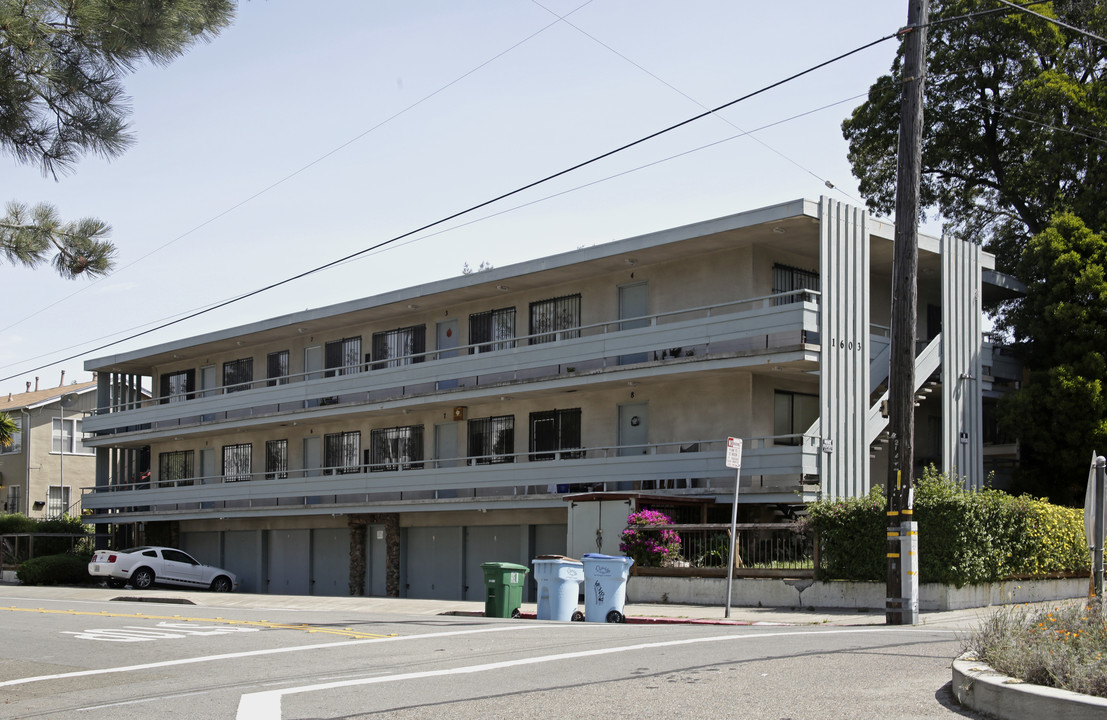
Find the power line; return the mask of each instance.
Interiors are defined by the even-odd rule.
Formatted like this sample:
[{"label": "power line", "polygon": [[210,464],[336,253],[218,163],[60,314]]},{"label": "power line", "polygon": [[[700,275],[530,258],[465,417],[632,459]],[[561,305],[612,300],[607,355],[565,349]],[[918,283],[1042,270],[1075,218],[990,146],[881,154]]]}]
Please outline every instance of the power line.
[{"label": "power line", "polygon": [[485,207],[610,157],[774,89],[886,41],[897,37],[899,33],[893,33],[872,41],[753,91],[728,102],[581,162],[475,205],[340,258],[176,319],[83,352],[0,379],[1,383],[28,372],[32,372],[64,362],[129,341],[249,298],[335,266]]},{"label": "power line", "polygon": [[[562,196],[646,169],[750,135],[757,132],[781,125],[867,96],[863,93],[800,113],[693,148],[585,183],[519,204],[432,232],[409,238],[402,242],[380,249],[381,252],[402,247],[463,228]],[[97,342],[129,331],[125,330],[78,343],[32,357],[26,360],[36,360],[54,353],[68,351],[91,342]],[[343,261],[337,265],[344,265],[376,255],[379,252],[372,252]],[[169,317],[177,317],[193,312],[193,310],[187,310]],[[163,321],[158,319],[137,327],[144,327]],[[16,363],[0,366],[0,369],[14,366]],[[60,360],[50,365],[65,361]],[[223,301],[214,301],[213,304]]]},{"label": "power line", "polygon": [[[707,106],[603,41],[574,23],[562,17],[561,21],[595,42],[633,66],[706,111]],[[747,132],[741,127],[726,117],[719,115],[718,118],[751,139],[808,174],[814,177],[828,188],[839,192],[855,202],[861,202],[840,189],[828,179],[822,177],[792,158],[760,139]],[[542,4],[539,0],[532,0],[532,2],[556,17],[556,13]]]},{"label": "power line", "polygon": [[[288,181],[296,177],[415,108],[516,49],[593,2],[593,0],[587,0],[564,16],[544,26],[500,52],[475,66],[449,82],[306,164],[170,240],[116,270],[112,277],[228,215]],[[0,328],[0,332],[7,331],[95,286],[106,278],[98,279],[5,327]]]},{"label": "power line", "polygon": [[[1094,34],[1090,32],[1063,22],[1055,18],[1051,18],[1045,15],[1030,10],[1028,6],[1024,6],[1013,3],[1008,0],[998,0],[998,2],[1011,7],[1017,10],[1033,15],[1046,21],[1103,43],[1107,43],[1107,39]],[[1028,5],[1040,4],[1042,3],[1031,3]]]}]

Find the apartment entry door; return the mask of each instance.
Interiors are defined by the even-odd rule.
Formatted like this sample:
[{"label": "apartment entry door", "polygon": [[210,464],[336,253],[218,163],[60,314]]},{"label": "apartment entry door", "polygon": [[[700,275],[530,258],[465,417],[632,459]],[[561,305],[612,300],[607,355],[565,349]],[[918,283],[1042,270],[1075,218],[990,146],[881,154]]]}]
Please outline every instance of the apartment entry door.
[{"label": "apartment entry door", "polygon": [[[455,422],[435,423],[434,430],[434,437],[435,467],[441,468],[458,466],[458,433],[459,423]],[[436,491],[436,498],[448,498],[457,497],[457,489],[441,489]]]},{"label": "apartment entry door", "polygon": [[[317,379],[322,376],[321,372],[323,368],[324,359],[322,346],[317,345],[304,348],[304,381]],[[304,400],[304,408],[316,407],[321,404],[319,398]]]},{"label": "apartment entry door", "polygon": [[[646,454],[649,450],[645,446],[648,442],[648,402],[639,402],[618,405],[618,456],[626,456]],[[633,483],[628,480],[615,483],[615,490],[624,491],[633,489]]]},{"label": "apartment entry door", "polygon": [[[452,358],[458,355],[457,348],[459,344],[458,320],[456,318],[436,323],[436,348],[438,352],[438,359]],[[439,390],[456,388],[459,382],[456,378],[437,381],[436,388]]]},{"label": "apartment entry door", "polygon": [[[648,290],[648,282],[639,282],[618,287],[618,309],[620,321],[619,330],[627,330],[649,326],[649,321],[645,316],[649,313]],[[646,352],[618,356],[618,364],[622,365],[646,362],[649,358]]]}]

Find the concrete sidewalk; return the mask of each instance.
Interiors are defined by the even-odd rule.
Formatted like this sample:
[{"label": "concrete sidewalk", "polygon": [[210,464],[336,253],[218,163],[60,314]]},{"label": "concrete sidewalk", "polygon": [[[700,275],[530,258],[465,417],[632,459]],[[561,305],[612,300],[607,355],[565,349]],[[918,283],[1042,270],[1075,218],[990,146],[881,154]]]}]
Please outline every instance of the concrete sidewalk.
[{"label": "concrete sidewalk", "polygon": [[[78,587],[45,587],[0,583],[0,604],[11,602],[33,602],[41,600],[80,602],[85,601],[147,602],[153,604],[190,604],[198,607],[377,613],[381,614],[483,616],[484,602],[396,598],[271,595],[240,593],[224,594],[160,588],[141,592],[128,588],[117,590],[94,586]],[[852,610],[787,608],[732,607],[729,620],[722,606],[659,604],[627,604],[623,609],[628,623],[686,623],[749,625],[884,625],[885,619],[882,610],[867,612]],[[920,626],[966,630],[990,613],[991,607],[966,610],[920,613]],[[523,603],[520,609],[524,618],[534,618],[537,612],[535,603]]]}]

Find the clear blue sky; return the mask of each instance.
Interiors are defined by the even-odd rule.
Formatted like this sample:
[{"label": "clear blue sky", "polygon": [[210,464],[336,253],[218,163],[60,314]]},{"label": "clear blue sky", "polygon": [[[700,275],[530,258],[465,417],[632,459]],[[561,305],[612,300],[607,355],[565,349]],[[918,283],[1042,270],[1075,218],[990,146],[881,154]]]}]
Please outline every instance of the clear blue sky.
[{"label": "clear blue sky", "polygon": [[[906,21],[907,3],[884,0],[762,2],[626,0],[420,0],[301,2],[254,0],[240,4],[234,26],[167,67],[144,67],[128,78],[137,144],[111,163],[91,156],[58,183],[5,156],[0,199],[54,202],[66,219],[93,214],[112,224],[119,253],[118,270],[99,282],[61,280],[52,271],[0,266],[8,311],[0,333],[0,378],[0,392],[19,392],[38,375],[41,388],[87,378],[82,357],[29,373],[34,368],[289,276],[434,221],[699,113],[736,98],[897,30]],[[398,246],[87,357],[99,357],[221,328],[460,274],[464,264],[496,266],[822,193],[849,202],[860,202],[839,126],[875,79],[888,71],[898,43],[891,40],[843,61],[680,130],[478,212],[472,219],[534,203],[477,223]],[[751,137],[719,140],[777,122]]]}]

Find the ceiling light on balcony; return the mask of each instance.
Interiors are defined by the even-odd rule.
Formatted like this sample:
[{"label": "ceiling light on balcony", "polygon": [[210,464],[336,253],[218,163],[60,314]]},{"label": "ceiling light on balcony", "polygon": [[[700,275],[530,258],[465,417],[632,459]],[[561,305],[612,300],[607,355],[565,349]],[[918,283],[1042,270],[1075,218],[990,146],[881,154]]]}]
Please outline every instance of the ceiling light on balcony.
[{"label": "ceiling light on balcony", "polygon": [[415,310],[419,308],[419,305],[415,304],[411,303],[413,304],[408,304],[408,309]]},{"label": "ceiling light on balcony", "polygon": [[629,265],[633,266],[637,264],[638,260],[635,258],[629,257],[631,258],[625,258],[624,262]]},{"label": "ceiling light on balcony", "polygon": [[306,334],[309,330],[306,328],[298,328],[297,332],[302,335],[302,334]]},{"label": "ceiling light on balcony", "polygon": [[500,399],[502,401],[507,401],[511,400],[511,397],[509,396],[501,396]]},{"label": "ceiling light on balcony", "polygon": [[500,291],[506,292],[507,291],[511,289],[508,286],[501,284],[497,285],[496,284],[496,289]]},{"label": "ceiling light on balcony", "polygon": [[776,234],[785,234],[786,230],[782,227],[777,226],[772,229],[772,232]]},{"label": "ceiling light on balcony", "polygon": [[629,381],[628,380],[627,385],[631,387],[635,387],[641,384],[637,381]]}]

